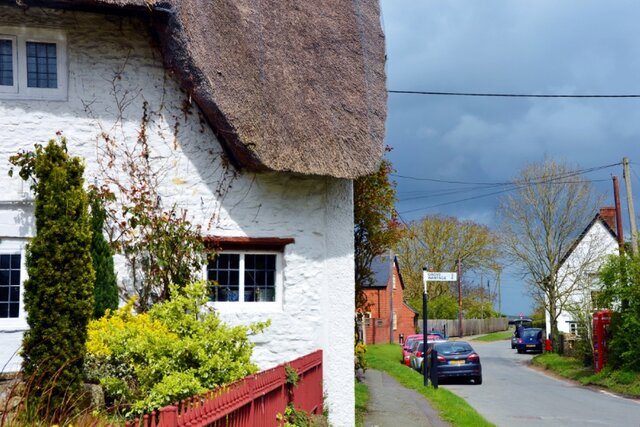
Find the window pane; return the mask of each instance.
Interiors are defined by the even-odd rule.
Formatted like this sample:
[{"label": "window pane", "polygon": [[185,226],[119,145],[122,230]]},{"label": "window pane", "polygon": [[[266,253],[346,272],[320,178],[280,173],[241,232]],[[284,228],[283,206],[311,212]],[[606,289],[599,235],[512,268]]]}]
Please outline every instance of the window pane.
[{"label": "window pane", "polygon": [[12,254],[14,255],[10,255],[11,265],[11,269],[20,269],[20,265],[21,255],[19,254]]},{"label": "window pane", "polygon": [[270,302],[275,301],[275,263],[276,255],[254,254],[247,254],[245,257],[245,270],[244,274],[245,280],[245,294],[247,301],[264,302]]},{"label": "window pane", "polygon": [[17,318],[19,315],[19,303],[10,303],[9,306],[9,317],[12,318]]},{"label": "window pane", "polygon": [[8,303],[0,302],[0,318],[8,318],[9,316],[9,305]]},{"label": "window pane", "polygon": [[239,297],[239,264],[240,254],[219,254],[214,259],[210,260],[207,269],[207,276],[208,280],[217,282],[211,284],[210,293],[210,301],[238,301]]},{"label": "window pane", "polygon": [[11,257],[10,255],[2,254],[4,255],[0,255],[0,269],[8,269],[10,266],[10,261]]},{"label": "window pane", "polygon": [[48,88],[57,88],[57,70],[56,66],[57,62],[56,45],[53,43],[27,42],[27,83],[28,87]]},{"label": "window pane", "polygon": [[0,286],[0,301],[8,301],[9,299],[9,289],[11,289],[7,286]]},{"label": "window pane", "polygon": [[13,46],[12,40],[4,40],[0,39],[0,85],[7,86],[13,86]]},{"label": "window pane", "polygon": [[8,270],[0,270],[0,286],[9,286],[10,284],[10,271]]}]

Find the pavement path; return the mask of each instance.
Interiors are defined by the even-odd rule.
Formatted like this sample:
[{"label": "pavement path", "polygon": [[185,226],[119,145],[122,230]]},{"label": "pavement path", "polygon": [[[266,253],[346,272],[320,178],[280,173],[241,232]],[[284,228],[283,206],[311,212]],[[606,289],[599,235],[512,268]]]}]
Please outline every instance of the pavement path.
[{"label": "pavement path", "polygon": [[425,398],[414,390],[407,389],[386,373],[368,368],[364,376],[364,383],[369,387],[369,396],[368,409],[364,419],[364,427],[408,426],[417,427],[450,427],[448,423],[442,421],[435,410]]}]

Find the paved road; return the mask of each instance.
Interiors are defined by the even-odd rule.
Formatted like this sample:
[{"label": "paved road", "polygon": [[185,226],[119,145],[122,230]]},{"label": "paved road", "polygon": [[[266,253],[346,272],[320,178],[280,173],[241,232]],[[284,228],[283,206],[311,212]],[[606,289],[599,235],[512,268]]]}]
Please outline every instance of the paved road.
[{"label": "paved road", "polygon": [[490,343],[471,342],[476,351],[480,354],[483,367],[483,384],[478,386],[467,384],[449,384],[441,385],[462,397],[489,421],[501,427],[554,426],[570,427],[611,426],[640,426],[640,400],[627,399],[594,389],[584,387],[553,378],[526,366],[532,355],[521,355],[510,349],[508,340]]}]

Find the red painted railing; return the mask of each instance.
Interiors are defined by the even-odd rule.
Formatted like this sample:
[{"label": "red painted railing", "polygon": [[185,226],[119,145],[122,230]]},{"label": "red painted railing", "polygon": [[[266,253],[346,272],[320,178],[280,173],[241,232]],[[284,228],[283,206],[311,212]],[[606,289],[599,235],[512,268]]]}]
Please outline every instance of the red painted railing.
[{"label": "red painted railing", "polygon": [[[288,403],[292,402],[297,410],[303,410],[309,414],[321,414],[323,397],[322,376],[322,350],[315,352],[257,374],[246,377],[225,387],[186,399],[126,423],[126,427],[199,427],[203,426],[248,427],[278,427],[276,415],[283,414]],[[286,383],[286,368],[287,364],[298,373],[299,381],[295,387]]]}]

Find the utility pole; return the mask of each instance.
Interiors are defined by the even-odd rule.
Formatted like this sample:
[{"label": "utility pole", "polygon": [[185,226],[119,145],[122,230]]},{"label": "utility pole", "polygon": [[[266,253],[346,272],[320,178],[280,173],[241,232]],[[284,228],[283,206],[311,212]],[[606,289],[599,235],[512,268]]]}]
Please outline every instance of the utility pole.
[{"label": "utility pole", "polygon": [[457,281],[458,293],[459,315],[459,337],[463,337],[462,313],[462,308],[461,285],[461,260],[459,257],[457,260]]},{"label": "utility pole", "polygon": [[623,157],[623,178],[625,182],[629,218],[631,233],[631,245],[632,253],[634,257],[638,255],[638,250],[637,231],[634,206],[632,192],[629,161],[627,157]]},{"label": "utility pole", "polygon": [[500,275],[501,271],[499,269],[497,272],[497,283],[496,283],[498,295],[498,303],[499,309],[498,311],[500,316],[502,316],[501,303],[501,294],[500,279]]},{"label": "utility pole", "polygon": [[619,254],[622,255],[624,254],[624,239],[622,221],[621,212],[621,208],[619,192],[619,184],[617,176],[613,176],[614,195],[615,207],[615,213],[617,233],[619,248]]},{"label": "utility pole", "polygon": [[390,312],[389,317],[390,315],[390,324],[389,328],[390,332],[389,342],[392,344],[394,343],[393,336],[393,327],[394,327],[393,323],[394,318],[393,303],[393,295],[395,286],[394,261],[393,250],[389,250],[390,264],[390,279],[391,277],[390,284],[390,302],[389,306]]}]

